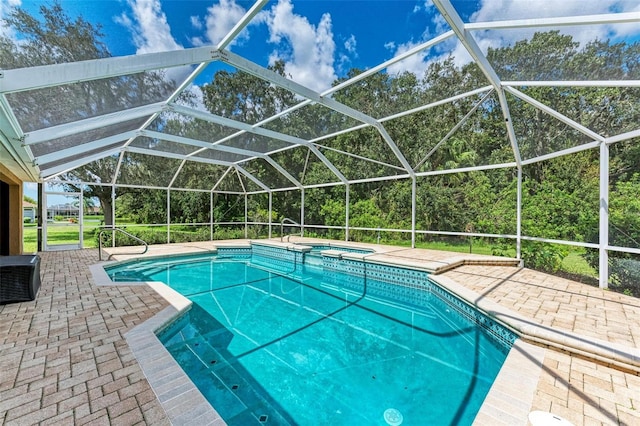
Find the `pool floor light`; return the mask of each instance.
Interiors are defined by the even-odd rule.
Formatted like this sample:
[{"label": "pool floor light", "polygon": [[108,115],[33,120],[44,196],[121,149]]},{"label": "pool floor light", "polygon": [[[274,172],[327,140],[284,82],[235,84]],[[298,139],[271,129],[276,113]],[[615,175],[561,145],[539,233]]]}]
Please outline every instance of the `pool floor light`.
[{"label": "pool floor light", "polygon": [[386,423],[392,426],[397,426],[401,425],[403,421],[403,417],[402,413],[398,410],[394,408],[389,408],[384,412],[383,416]]}]

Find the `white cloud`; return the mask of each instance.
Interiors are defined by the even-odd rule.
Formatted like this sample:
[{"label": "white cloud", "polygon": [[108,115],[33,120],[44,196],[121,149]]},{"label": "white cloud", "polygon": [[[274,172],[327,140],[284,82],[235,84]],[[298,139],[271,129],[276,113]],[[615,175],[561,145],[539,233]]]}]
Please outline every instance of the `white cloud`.
[{"label": "white cloud", "polygon": [[[431,62],[442,59],[451,53],[463,63],[469,62],[471,58],[461,44],[450,39],[449,42],[442,43],[428,50],[419,52],[407,58],[388,67],[387,71],[389,74],[396,75],[405,72],[410,72],[421,78]],[[392,52],[394,56],[398,56],[435,37],[444,33],[449,30],[449,26],[431,0],[426,0],[422,6],[416,5],[412,13],[425,14],[431,18],[423,33],[419,41],[412,40],[405,43],[397,43],[392,41],[385,43],[385,48]]]},{"label": "white cloud", "polygon": [[[471,22],[519,19],[527,19],[605,14],[615,12],[640,12],[640,2],[636,0],[601,0],[595,1],[573,0],[552,1],[542,0],[482,0],[480,9],[469,18]],[[561,32],[572,36],[575,41],[583,43],[596,39],[616,38],[639,32],[637,24],[613,25],[588,25],[565,27],[559,27]],[[511,30],[498,33],[478,32],[473,33],[480,45],[490,46],[503,46],[531,36],[537,30]],[[544,31],[552,29],[552,27],[538,29],[537,31]]]},{"label": "white cloud", "polygon": [[352,34],[345,42],[344,45],[346,51],[357,56],[356,46],[357,46],[355,35]]},{"label": "white cloud", "polygon": [[[207,15],[205,19],[206,25],[206,39],[212,44],[217,45],[241,19],[247,11],[239,5],[233,0],[221,0],[207,9]],[[247,38],[248,34],[244,31],[232,41],[236,43]]]},{"label": "white cloud", "polygon": [[0,0],[0,36],[4,36],[8,37],[13,38],[14,33],[11,28],[5,26],[1,21],[2,19],[6,18],[13,9],[21,6],[21,0]]},{"label": "white cloud", "polygon": [[322,91],[330,87],[333,81],[337,78],[334,67],[335,42],[333,38],[331,18],[329,14],[324,14],[317,25],[313,25],[305,17],[294,14],[292,3],[288,0],[281,0],[262,16],[263,21],[267,24],[270,35],[269,41],[279,46],[270,56],[270,63],[280,60],[285,61],[285,71],[295,81],[317,91]]},{"label": "white cloud", "polygon": [[[171,33],[171,29],[168,23],[166,15],[162,10],[160,0],[126,0],[131,10],[131,16],[124,13],[114,19],[131,32],[136,50],[136,54],[140,54],[160,52],[185,49],[183,46],[176,42]],[[166,70],[166,77],[176,82],[180,82],[186,78],[191,71],[191,67],[179,67],[177,68],[171,68]]]},{"label": "white cloud", "polygon": [[165,14],[161,8],[160,0],[128,0],[127,3],[131,9],[133,17],[131,18],[123,13],[120,17],[116,18],[118,22],[126,28],[132,33],[134,43],[137,49],[136,53],[139,54],[184,49],[181,45],[177,43],[171,34],[170,28]]},{"label": "white cloud", "polygon": [[199,30],[203,29],[204,26],[202,21],[200,20],[199,16],[191,16],[190,19],[191,24],[193,28]]},{"label": "white cloud", "polygon": [[338,53],[338,57],[336,59],[336,69],[341,73],[346,73],[350,67],[353,59],[358,57],[357,47],[357,43],[355,35],[351,34],[343,43],[344,53]]},{"label": "white cloud", "polygon": [[[387,68],[387,72],[392,75],[402,74],[404,72],[410,72],[414,74],[419,78],[423,76],[428,64],[427,56],[428,52],[422,51],[392,65]],[[420,44],[418,43],[408,42],[408,43],[392,46],[395,49],[394,56],[400,55]]]},{"label": "white cloud", "polygon": [[[469,22],[478,22],[572,16],[605,14],[615,12],[640,12],[640,2],[636,0],[600,0],[596,1],[570,0],[555,1],[547,0],[481,0],[479,9],[469,17]],[[450,55],[454,56],[456,65],[460,66],[471,61],[471,57],[462,44],[454,37],[434,47],[430,55],[422,52],[389,68],[389,72],[398,73],[406,70],[422,75],[430,62],[443,59]],[[637,24],[612,25],[589,25],[565,27],[558,27],[561,33],[570,35],[580,44],[596,39],[621,38],[631,34],[640,34]],[[471,33],[482,51],[486,53],[489,47],[502,47],[530,37],[537,31],[549,31],[551,26],[536,29],[493,31],[475,31]],[[433,14],[432,23],[435,27],[434,34],[440,34],[449,29],[448,25],[430,0],[426,0],[423,8]],[[395,56],[435,36],[426,30],[421,41],[395,45],[389,44]],[[420,12],[419,8],[413,12]]]}]

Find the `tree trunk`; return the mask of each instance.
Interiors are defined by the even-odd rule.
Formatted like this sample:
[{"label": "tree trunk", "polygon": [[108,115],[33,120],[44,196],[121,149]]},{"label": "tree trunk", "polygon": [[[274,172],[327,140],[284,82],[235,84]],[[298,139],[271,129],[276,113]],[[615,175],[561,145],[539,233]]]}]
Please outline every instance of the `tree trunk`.
[{"label": "tree trunk", "polygon": [[99,197],[101,207],[103,211],[104,217],[104,226],[112,226],[114,223],[112,208],[112,203],[110,195],[109,198],[105,198]]}]

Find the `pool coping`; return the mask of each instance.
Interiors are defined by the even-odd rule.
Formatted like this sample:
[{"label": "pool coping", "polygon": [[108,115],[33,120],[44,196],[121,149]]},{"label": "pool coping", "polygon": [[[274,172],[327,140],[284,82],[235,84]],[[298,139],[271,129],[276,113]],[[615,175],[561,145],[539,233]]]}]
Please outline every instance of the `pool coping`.
[{"label": "pool coping", "polygon": [[[162,282],[151,281],[129,282],[113,282],[103,267],[129,261],[107,261],[88,266],[96,286],[149,286],[168,302],[169,306],[146,321],[125,333],[124,337],[150,386],[172,425],[190,425],[196,423],[203,426],[223,426],[227,424],[215,409],[206,399],[158,338],[157,333],[171,324],[191,308],[192,302]],[[172,256],[165,254],[146,258],[159,258]]]},{"label": "pool coping", "polygon": [[162,282],[143,282],[142,285],[148,285],[161,295],[170,305],[148,320],[125,333],[124,337],[152,389],[172,424],[177,425],[189,425],[194,424],[203,425],[222,426],[227,424],[215,409],[206,399],[158,338],[157,333],[168,326],[192,307],[192,302]]},{"label": "pool coping", "polygon": [[640,372],[640,348],[632,348],[622,345],[594,338],[587,339],[575,333],[565,330],[554,329],[534,322],[496,303],[484,298],[448,277],[431,274],[430,279],[487,315],[487,316],[514,331],[521,339],[541,346],[554,348],[558,350],[567,352],[590,359],[598,363],[627,371]]}]

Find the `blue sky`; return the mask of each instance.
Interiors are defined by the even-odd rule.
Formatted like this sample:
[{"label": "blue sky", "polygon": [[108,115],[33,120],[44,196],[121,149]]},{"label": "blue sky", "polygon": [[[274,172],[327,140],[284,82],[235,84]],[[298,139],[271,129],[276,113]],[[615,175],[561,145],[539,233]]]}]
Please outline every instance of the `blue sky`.
[{"label": "blue sky", "polygon": [[[268,3],[254,21],[228,48],[265,67],[278,59],[285,60],[287,73],[295,80],[318,91],[329,88],[335,79],[344,75],[351,68],[370,68],[449,29],[446,23],[429,0],[273,0]],[[112,54],[117,56],[179,49],[214,44],[235,24],[252,5],[252,1],[226,0],[60,0],[63,6],[71,16],[81,15],[90,22],[99,23],[106,35],[105,39]],[[607,13],[613,11],[640,12],[640,0],[451,0],[464,21],[484,21]],[[450,41],[395,66],[390,72],[410,71],[421,73],[430,60],[453,53],[460,64],[470,59],[460,44]],[[595,38],[623,38],[634,32],[637,38],[639,30],[630,24],[614,29],[604,26],[564,28],[580,42]],[[511,43],[526,36],[523,31],[474,32],[481,48]],[[49,4],[51,0],[0,0],[0,16],[5,15],[11,6],[20,5],[35,15],[40,4]],[[213,68],[196,82],[203,83],[212,77]]]},{"label": "blue sky", "polygon": [[[264,67],[279,59],[285,61],[287,74],[294,80],[320,92],[330,87],[332,82],[352,68],[371,68],[448,30],[447,24],[429,0],[273,0],[268,3],[253,21],[227,48]],[[227,33],[252,5],[252,1],[226,0],[59,0],[70,16],[82,15],[86,20],[102,26],[108,48],[114,56],[182,49],[215,44]],[[610,12],[640,12],[640,0],[450,0],[465,22],[602,14]],[[395,65],[388,72],[396,73],[407,70],[420,75],[430,62],[452,54],[460,65],[470,60],[460,43],[451,39],[430,50]],[[608,26],[563,27],[561,31],[571,34],[577,41],[584,42],[595,38],[621,40],[638,40],[640,31],[636,24],[626,24],[615,28]],[[478,44],[484,49],[506,45],[529,36],[532,32],[510,30],[473,32]],[[23,7],[33,15],[38,15],[39,5],[50,4],[52,0],[0,0],[0,17],[5,17],[13,7]],[[214,65],[195,82],[199,84],[208,82],[216,69]],[[0,26],[0,34],[15,36],[11,31]],[[32,197],[35,190],[30,185],[26,193]]]}]

